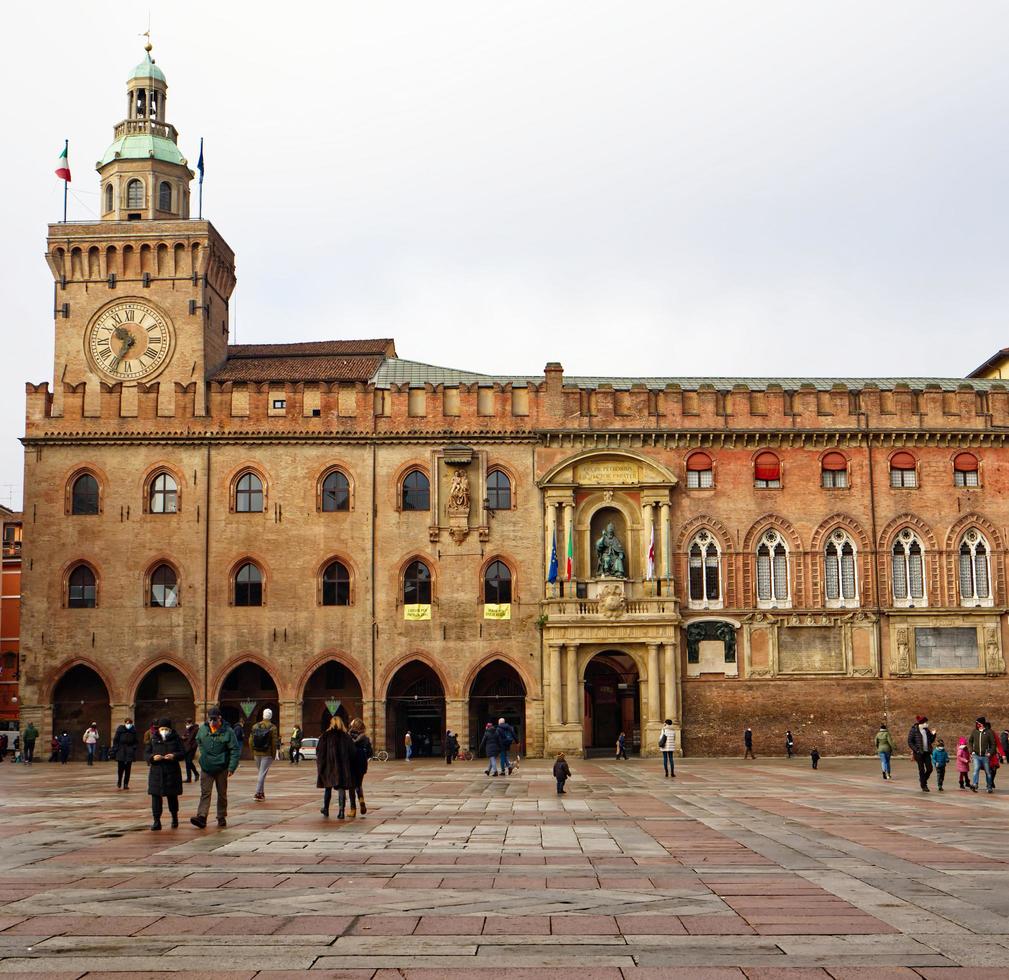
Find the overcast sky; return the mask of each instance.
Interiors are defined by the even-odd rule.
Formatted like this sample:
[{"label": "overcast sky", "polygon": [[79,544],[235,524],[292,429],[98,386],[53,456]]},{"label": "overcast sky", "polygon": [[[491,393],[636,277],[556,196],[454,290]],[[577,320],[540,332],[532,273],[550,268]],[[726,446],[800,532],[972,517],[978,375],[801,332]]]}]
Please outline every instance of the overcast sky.
[{"label": "overcast sky", "polygon": [[[238,255],[232,339],[241,342],[392,336],[402,357],[490,373],[538,374],[547,360],[560,360],[568,374],[759,375],[963,375],[1009,341],[1009,216],[1005,191],[1009,160],[1009,10],[1004,3],[712,2],[557,0],[274,3],[151,3],[154,56],[169,78],[168,114],[192,163],[206,137],[205,212]],[[52,380],[52,281],[43,259],[46,222],[61,217],[61,185],[52,171],[64,138],[70,139],[71,218],[94,218],[98,199],[95,166],[123,112],[126,75],[142,56],[145,5],[93,2],[12,5],[4,11],[2,186],[6,189],[1,265],[7,327],[0,369],[0,502],[20,499],[24,381]]]}]

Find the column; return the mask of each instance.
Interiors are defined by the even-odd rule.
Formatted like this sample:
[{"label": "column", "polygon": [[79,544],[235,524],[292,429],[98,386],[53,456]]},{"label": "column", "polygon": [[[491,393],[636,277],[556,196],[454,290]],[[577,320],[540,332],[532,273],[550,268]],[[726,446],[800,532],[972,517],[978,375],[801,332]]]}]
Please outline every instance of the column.
[{"label": "column", "polygon": [[674,645],[666,642],[663,646],[664,708],[665,718],[670,718],[675,722],[679,721],[676,709],[677,683],[674,661]]},{"label": "column", "polygon": [[660,503],[661,511],[661,527],[662,549],[662,577],[668,579],[672,579],[671,544],[670,521],[670,505],[668,501],[663,501]]},{"label": "column", "polygon": [[[642,552],[642,579],[648,578],[648,559],[651,543],[654,524],[654,516],[653,505],[650,501],[643,504],[643,534],[644,538]],[[653,577],[661,577],[658,568],[653,573]],[[657,547],[655,552],[657,557],[659,553],[659,549]]]},{"label": "column", "polygon": [[[567,582],[567,573],[566,569],[568,540],[572,540],[572,552],[574,551],[573,542],[573,517],[574,505],[573,501],[566,501],[563,503],[564,513],[564,537],[562,547],[559,547],[559,556],[560,574]],[[574,554],[572,554],[572,582],[574,578]]]},{"label": "column", "polygon": [[563,724],[562,708],[563,704],[562,699],[561,648],[561,644],[551,643],[548,648],[549,652],[549,677],[550,681],[549,704],[550,725],[559,726]]},{"label": "column", "polygon": [[659,677],[659,655],[657,643],[647,643],[647,650],[648,655],[647,662],[648,675],[647,680],[647,719],[649,723],[660,722],[660,699],[659,692],[660,688]]},{"label": "column", "polygon": [[581,696],[581,687],[578,682],[577,658],[578,644],[568,643],[566,647],[566,675],[567,691],[565,723],[569,725],[581,723],[581,714],[579,700]]}]

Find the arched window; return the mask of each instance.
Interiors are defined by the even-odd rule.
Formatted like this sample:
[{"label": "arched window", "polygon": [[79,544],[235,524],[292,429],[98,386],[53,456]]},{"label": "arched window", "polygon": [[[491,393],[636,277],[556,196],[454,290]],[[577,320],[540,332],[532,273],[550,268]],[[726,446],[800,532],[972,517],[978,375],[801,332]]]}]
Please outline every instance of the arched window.
[{"label": "arched window", "polygon": [[694,537],[688,550],[689,572],[689,599],[691,603],[706,606],[721,599],[720,586],[720,568],[718,548],[711,534],[703,529]]},{"label": "arched window", "polygon": [[838,452],[830,452],[825,454],[821,461],[822,483],[823,488],[831,489],[848,488],[848,462],[845,456]]},{"label": "arched window", "polygon": [[131,179],[127,185],[127,208],[142,208],[144,205],[144,185],[139,179]]},{"label": "arched window", "polygon": [[403,600],[405,605],[430,604],[432,593],[430,568],[423,562],[418,560],[411,563],[407,568],[404,576],[403,593]]},{"label": "arched window", "polygon": [[961,602],[965,605],[990,605],[992,601],[990,582],[989,548],[986,541],[977,528],[970,528],[962,537],[958,554],[959,583]]},{"label": "arched window", "polygon": [[419,470],[412,470],[404,477],[402,485],[402,511],[426,511],[430,509],[430,485],[428,477]]},{"label": "arched window", "polygon": [[150,485],[149,504],[150,512],[154,514],[166,514],[177,513],[178,488],[176,481],[170,474],[163,472],[155,476]]},{"label": "arched window", "polygon": [[237,480],[235,495],[235,511],[241,513],[247,513],[262,512],[264,508],[264,497],[262,480],[254,473],[246,472]]},{"label": "arched window", "polygon": [[69,608],[95,608],[97,594],[95,574],[87,565],[79,564],[72,569],[68,578],[68,589],[67,604]]},{"label": "arched window", "polygon": [[159,201],[158,205],[160,211],[171,211],[172,207],[172,190],[169,182],[161,182],[159,186]]},{"label": "arched window", "polygon": [[711,456],[704,452],[695,452],[687,458],[687,488],[708,488],[713,487],[713,464]]},{"label": "arched window", "polygon": [[511,483],[509,477],[503,472],[499,470],[493,470],[487,476],[487,507],[491,510],[511,510]]},{"label": "arched window", "polygon": [[912,607],[925,604],[924,552],[920,542],[909,528],[904,528],[894,540],[891,553],[891,561],[894,603],[899,605]]},{"label": "arched window", "polygon": [[350,576],[347,567],[339,561],[333,561],[324,569],[322,581],[322,605],[327,606],[350,606]]},{"label": "arched window", "polygon": [[110,183],[105,186],[105,211],[109,212],[113,210],[114,200],[114,192],[113,185]]},{"label": "arched window", "polygon": [[71,513],[75,515],[97,515],[99,511],[99,484],[93,475],[86,473],[77,477],[73,483],[71,495]]},{"label": "arched window", "polygon": [[781,488],[781,472],[780,459],[772,452],[760,452],[754,462],[754,486],[758,488]]},{"label": "arched window", "polygon": [[167,608],[176,607],[179,603],[179,593],[177,576],[175,571],[169,564],[160,564],[155,568],[150,577],[150,589],[149,602],[150,606]]},{"label": "arched window", "polygon": [[970,453],[960,453],[954,459],[954,486],[959,487],[979,487],[979,465],[977,457]]},{"label": "arched window", "polygon": [[334,470],[324,478],[322,486],[322,510],[326,512],[349,511],[350,507],[350,485],[347,477],[342,471]]},{"label": "arched window", "polygon": [[891,456],[890,465],[891,487],[896,488],[915,488],[917,484],[916,458],[908,452],[900,451]]},{"label": "arched window", "polygon": [[258,566],[251,562],[247,562],[240,566],[235,575],[234,584],[234,606],[261,606],[263,597],[263,580],[262,573]]},{"label": "arched window", "polygon": [[789,601],[788,559],[787,550],[779,533],[774,530],[768,530],[763,534],[757,549],[757,596],[760,603],[776,604]]},{"label": "arched window", "polygon": [[484,577],[484,603],[489,604],[511,604],[512,578],[510,570],[506,564],[500,560],[495,560],[488,565]]},{"label": "arched window", "polygon": [[830,535],[825,550],[825,596],[828,603],[840,605],[857,604],[857,597],[855,551],[852,541],[842,529],[838,528]]}]

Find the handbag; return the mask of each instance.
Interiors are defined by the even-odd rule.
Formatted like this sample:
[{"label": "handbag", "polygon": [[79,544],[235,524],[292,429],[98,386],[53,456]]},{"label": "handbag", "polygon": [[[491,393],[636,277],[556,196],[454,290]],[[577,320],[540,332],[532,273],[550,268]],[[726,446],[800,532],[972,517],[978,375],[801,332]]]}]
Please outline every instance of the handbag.
[{"label": "handbag", "polygon": [[660,749],[666,748],[667,740],[667,736],[664,732],[660,737],[658,744]]}]

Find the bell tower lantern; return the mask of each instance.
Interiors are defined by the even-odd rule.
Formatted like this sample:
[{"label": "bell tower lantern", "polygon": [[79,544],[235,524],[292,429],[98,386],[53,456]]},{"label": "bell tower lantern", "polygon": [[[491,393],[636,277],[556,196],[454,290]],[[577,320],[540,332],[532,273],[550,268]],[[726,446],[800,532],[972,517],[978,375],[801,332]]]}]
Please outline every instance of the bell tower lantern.
[{"label": "bell tower lantern", "polygon": [[114,141],[97,164],[101,187],[101,212],[103,221],[149,220],[153,219],[176,220],[189,218],[189,186],[193,175],[177,145],[178,134],[174,126],[166,122],[165,112],[167,84],[164,73],[151,56],[152,45],[145,45],[145,56],[127,79],[127,116],[115,126]]}]

